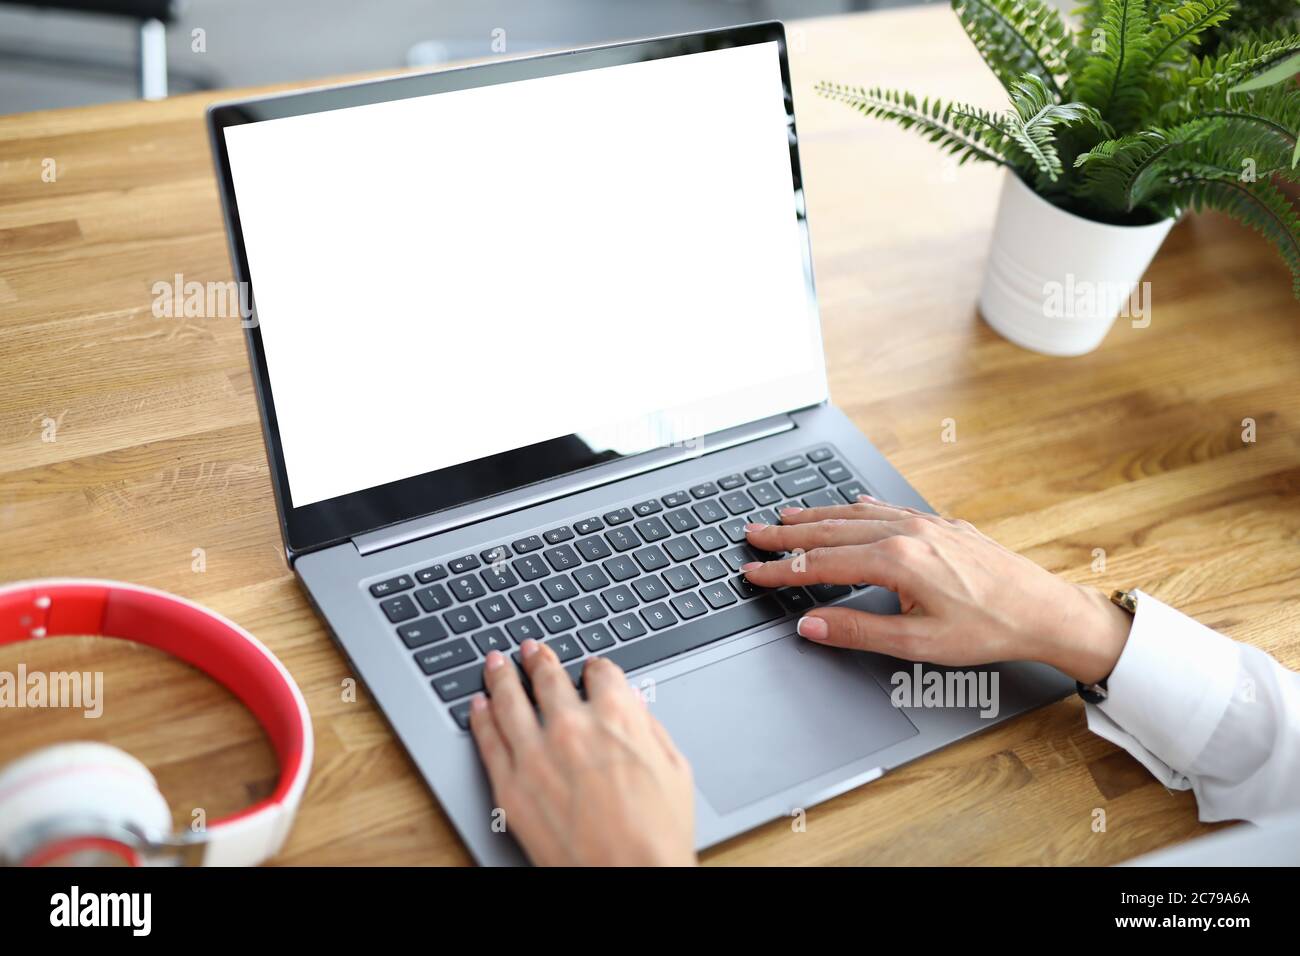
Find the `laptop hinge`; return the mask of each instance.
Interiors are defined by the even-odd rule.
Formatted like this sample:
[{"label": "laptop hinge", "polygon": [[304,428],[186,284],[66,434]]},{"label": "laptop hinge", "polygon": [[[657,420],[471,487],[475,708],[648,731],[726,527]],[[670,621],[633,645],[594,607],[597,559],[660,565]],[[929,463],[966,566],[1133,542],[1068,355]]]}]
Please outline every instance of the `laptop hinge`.
[{"label": "laptop hinge", "polygon": [[797,422],[788,414],[783,414],[692,440],[542,483],[530,489],[481,500],[354,537],[351,542],[363,556],[571,495],[794,429]]}]

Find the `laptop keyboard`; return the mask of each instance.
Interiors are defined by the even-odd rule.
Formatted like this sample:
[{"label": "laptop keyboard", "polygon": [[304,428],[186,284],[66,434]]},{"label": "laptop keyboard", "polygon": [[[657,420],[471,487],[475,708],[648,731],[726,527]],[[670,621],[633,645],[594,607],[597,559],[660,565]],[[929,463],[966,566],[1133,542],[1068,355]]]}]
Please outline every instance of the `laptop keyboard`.
[{"label": "laptop keyboard", "polygon": [[824,446],[630,504],[369,584],[371,596],[460,728],[467,728],[471,695],[483,689],[483,659],[495,649],[520,662],[519,645],[531,638],[547,643],[578,686],[586,657],[605,655],[629,673],[851,593],[848,586],[816,585],[769,590],[754,587],[738,572],[742,564],[771,557],[745,543],[745,523],[777,524],[781,507],[814,507],[854,502],[869,490],[829,448]]}]

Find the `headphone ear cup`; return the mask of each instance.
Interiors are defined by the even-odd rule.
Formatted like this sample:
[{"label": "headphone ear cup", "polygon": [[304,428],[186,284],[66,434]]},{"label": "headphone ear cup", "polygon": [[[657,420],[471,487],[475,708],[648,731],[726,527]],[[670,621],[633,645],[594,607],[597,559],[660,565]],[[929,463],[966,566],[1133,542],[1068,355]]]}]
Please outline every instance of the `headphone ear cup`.
[{"label": "headphone ear cup", "polygon": [[[11,859],[24,848],[29,855],[40,848],[29,845],[35,828],[56,823],[76,825],[84,821],[103,821],[110,824],[131,826],[149,835],[164,835],[172,833],[171,812],[151,772],[142,762],[112,745],[94,742],[72,742],[49,746],[19,759],[0,770],[0,856]],[[65,829],[60,834],[65,840],[69,835]]]}]

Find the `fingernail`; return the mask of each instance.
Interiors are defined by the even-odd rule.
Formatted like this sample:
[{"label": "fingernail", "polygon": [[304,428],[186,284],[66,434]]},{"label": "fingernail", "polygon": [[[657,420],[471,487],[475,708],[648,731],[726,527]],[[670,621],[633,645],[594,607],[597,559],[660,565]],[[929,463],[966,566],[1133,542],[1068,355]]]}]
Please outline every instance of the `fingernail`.
[{"label": "fingernail", "polygon": [[795,514],[800,512],[805,509],[798,507],[788,507],[780,509],[780,515]]},{"label": "fingernail", "polygon": [[485,666],[488,671],[495,671],[505,664],[505,656],[496,650],[489,652],[486,658],[486,662]]},{"label": "fingernail", "polygon": [[874,502],[877,500],[875,498],[866,494],[862,494],[858,496],[857,500],[861,502]]},{"label": "fingernail", "polygon": [[759,523],[747,523],[744,527],[744,531],[748,533],[762,530],[769,526],[765,524]]},{"label": "fingernail", "polygon": [[763,562],[750,562],[742,565],[740,569],[743,573],[748,573],[763,567]]},{"label": "fingernail", "polygon": [[524,658],[529,658],[540,650],[540,646],[537,641],[528,638],[521,646],[521,653]]},{"label": "fingernail", "polygon": [[797,632],[800,636],[813,640],[825,640],[828,635],[828,627],[826,622],[822,619],[809,616],[804,616],[798,621]]},{"label": "fingernail", "polygon": [[471,701],[471,710],[475,712],[481,712],[487,709],[488,704],[485,696],[481,693],[476,693]]}]

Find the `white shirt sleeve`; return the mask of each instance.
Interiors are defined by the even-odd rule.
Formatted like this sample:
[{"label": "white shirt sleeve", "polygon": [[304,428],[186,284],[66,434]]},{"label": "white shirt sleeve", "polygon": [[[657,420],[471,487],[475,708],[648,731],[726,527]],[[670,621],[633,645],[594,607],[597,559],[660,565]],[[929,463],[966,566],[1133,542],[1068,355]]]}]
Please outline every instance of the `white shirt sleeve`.
[{"label": "white shirt sleeve", "polygon": [[1194,790],[1201,821],[1236,819],[1258,822],[1300,808],[1300,674],[1288,670],[1259,649],[1229,639],[1143,593],[1137,592],[1137,608],[1128,641],[1108,682],[1108,697],[1102,705],[1086,705],[1088,728],[1134,755],[1167,787]]}]

